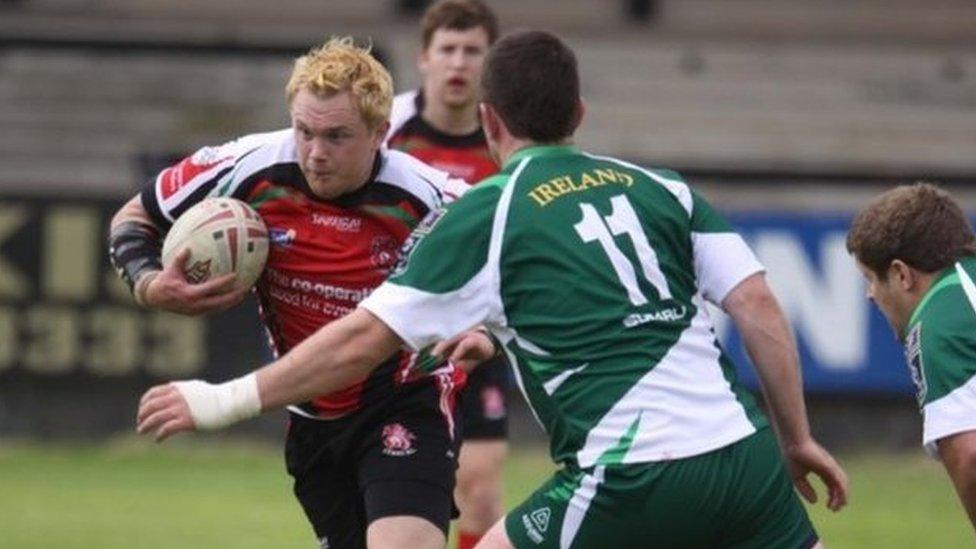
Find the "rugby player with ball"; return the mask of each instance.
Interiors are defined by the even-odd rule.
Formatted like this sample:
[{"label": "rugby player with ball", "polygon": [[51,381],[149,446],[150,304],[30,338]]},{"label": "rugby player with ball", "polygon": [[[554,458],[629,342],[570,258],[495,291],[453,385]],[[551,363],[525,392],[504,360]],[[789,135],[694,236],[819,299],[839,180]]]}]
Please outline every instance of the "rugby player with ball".
[{"label": "rugby player with ball", "polygon": [[[267,261],[255,288],[262,316],[276,353],[284,355],[320,328],[348,314],[386,279],[398,261],[400,248],[422,220],[468,186],[404,153],[383,149],[393,95],[391,76],[370,54],[347,38],[335,39],[297,59],[286,89],[292,128],[246,136],[221,146],[205,148],[166,170],[115,215],[110,236],[112,260],[140,304],[185,314],[205,314],[230,307],[245,297],[249,284],[236,282],[248,260],[248,241],[260,248],[260,227],[233,226],[219,230],[224,247],[215,244],[211,229],[219,226],[221,206],[190,228],[187,243],[208,243],[211,252],[195,252],[176,244],[166,250],[168,263],[160,259],[160,238],[202,205],[208,197],[228,197],[225,210],[249,220],[245,202],[263,218],[268,237]],[[378,357],[383,365],[340,390],[291,406],[285,454],[288,472],[295,478],[294,491],[323,547],[443,547],[453,510],[452,498],[459,440],[455,433],[454,394],[464,377],[449,364],[418,369],[418,354],[403,351]],[[230,388],[231,395],[257,395],[253,375]],[[220,271],[203,272],[221,262],[223,253],[237,272],[206,279]],[[173,384],[186,396],[200,390],[202,381]],[[486,335],[473,335],[486,347],[493,345]]]}]

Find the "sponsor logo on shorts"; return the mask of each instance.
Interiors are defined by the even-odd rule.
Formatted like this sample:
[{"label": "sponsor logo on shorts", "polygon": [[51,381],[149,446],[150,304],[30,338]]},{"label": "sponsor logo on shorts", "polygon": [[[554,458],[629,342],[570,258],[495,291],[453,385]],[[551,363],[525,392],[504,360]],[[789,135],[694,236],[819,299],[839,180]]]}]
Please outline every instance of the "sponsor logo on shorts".
[{"label": "sponsor logo on shorts", "polygon": [[417,450],[413,446],[413,442],[417,437],[409,430],[398,423],[393,423],[384,426],[382,432],[382,440],[384,447],[383,454],[391,456],[406,456],[414,454]]},{"label": "sponsor logo on shorts", "polygon": [[488,419],[495,420],[501,419],[505,417],[507,413],[504,396],[501,390],[497,387],[484,387],[481,392],[481,396],[483,416]]},{"label": "sponsor logo on shorts", "polygon": [[544,535],[548,528],[551,515],[551,510],[548,506],[533,511],[526,515],[522,515],[522,522],[526,530],[527,535],[531,540],[537,544],[541,543],[544,539]]},{"label": "sponsor logo on shorts", "polygon": [[319,540],[319,548],[322,549],[329,549],[330,545],[329,541],[327,536],[322,536]]},{"label": "sponsor logo on shorts", "polygon": [[272,246],[281,247],[289,247],[297,236],[295,229],[274,228],[269,228],[268,231],[269,241]]}]

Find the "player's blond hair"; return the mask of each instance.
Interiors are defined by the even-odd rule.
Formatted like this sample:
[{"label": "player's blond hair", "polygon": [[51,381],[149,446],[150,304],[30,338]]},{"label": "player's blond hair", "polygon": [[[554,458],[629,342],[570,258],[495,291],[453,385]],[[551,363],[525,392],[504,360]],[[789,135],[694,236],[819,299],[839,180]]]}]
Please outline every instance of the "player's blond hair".
[{"label": "player's blond hair", "polygon": [[350,91],[360,114],[368,127],[374,129],[389,118],[392,104],[393,88],[391,74],[370,54],[370,47],[361,48],[355,45],[351,37],[331,37],[325,44],[296,59],[291,76],[286,87],[289,105],[299,91],[307,90],[318,96],[327,97],[346,91]]}]

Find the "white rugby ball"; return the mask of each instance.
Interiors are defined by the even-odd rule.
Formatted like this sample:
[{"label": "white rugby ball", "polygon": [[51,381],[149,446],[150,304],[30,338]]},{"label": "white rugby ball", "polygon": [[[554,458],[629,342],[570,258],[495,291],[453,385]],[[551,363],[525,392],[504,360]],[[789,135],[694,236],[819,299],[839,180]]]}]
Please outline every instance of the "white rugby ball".
[{"label": "white rugby ball", "polygon": [[184,274],[189,282],[197,284],[227,273],[236,273],[236,288],[249,288],[254,285],[264,268],[267,259],[269,242],[267,228],[257,212],[246,203],[232,198],[219,197],[204,199],[184,212],[172,226],[163,243],[162,260],[164,267],[171,264],[180,251],[188,247],[191,253],[184,267]]}]

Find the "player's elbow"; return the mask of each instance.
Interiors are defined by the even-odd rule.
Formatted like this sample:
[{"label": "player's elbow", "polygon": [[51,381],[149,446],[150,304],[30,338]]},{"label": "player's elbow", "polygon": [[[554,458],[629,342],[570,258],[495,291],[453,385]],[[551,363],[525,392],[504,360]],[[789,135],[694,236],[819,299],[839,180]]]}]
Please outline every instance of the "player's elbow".
[{"label": "player's elbow", "polygon": [[751,320],[773,316],[782,316],[778,301],[766,282],[764,277],[761,273],[757,273],[744,280],[731,291],[722,302],[722,307],[733,319],[737,324],[744,320]]}]

